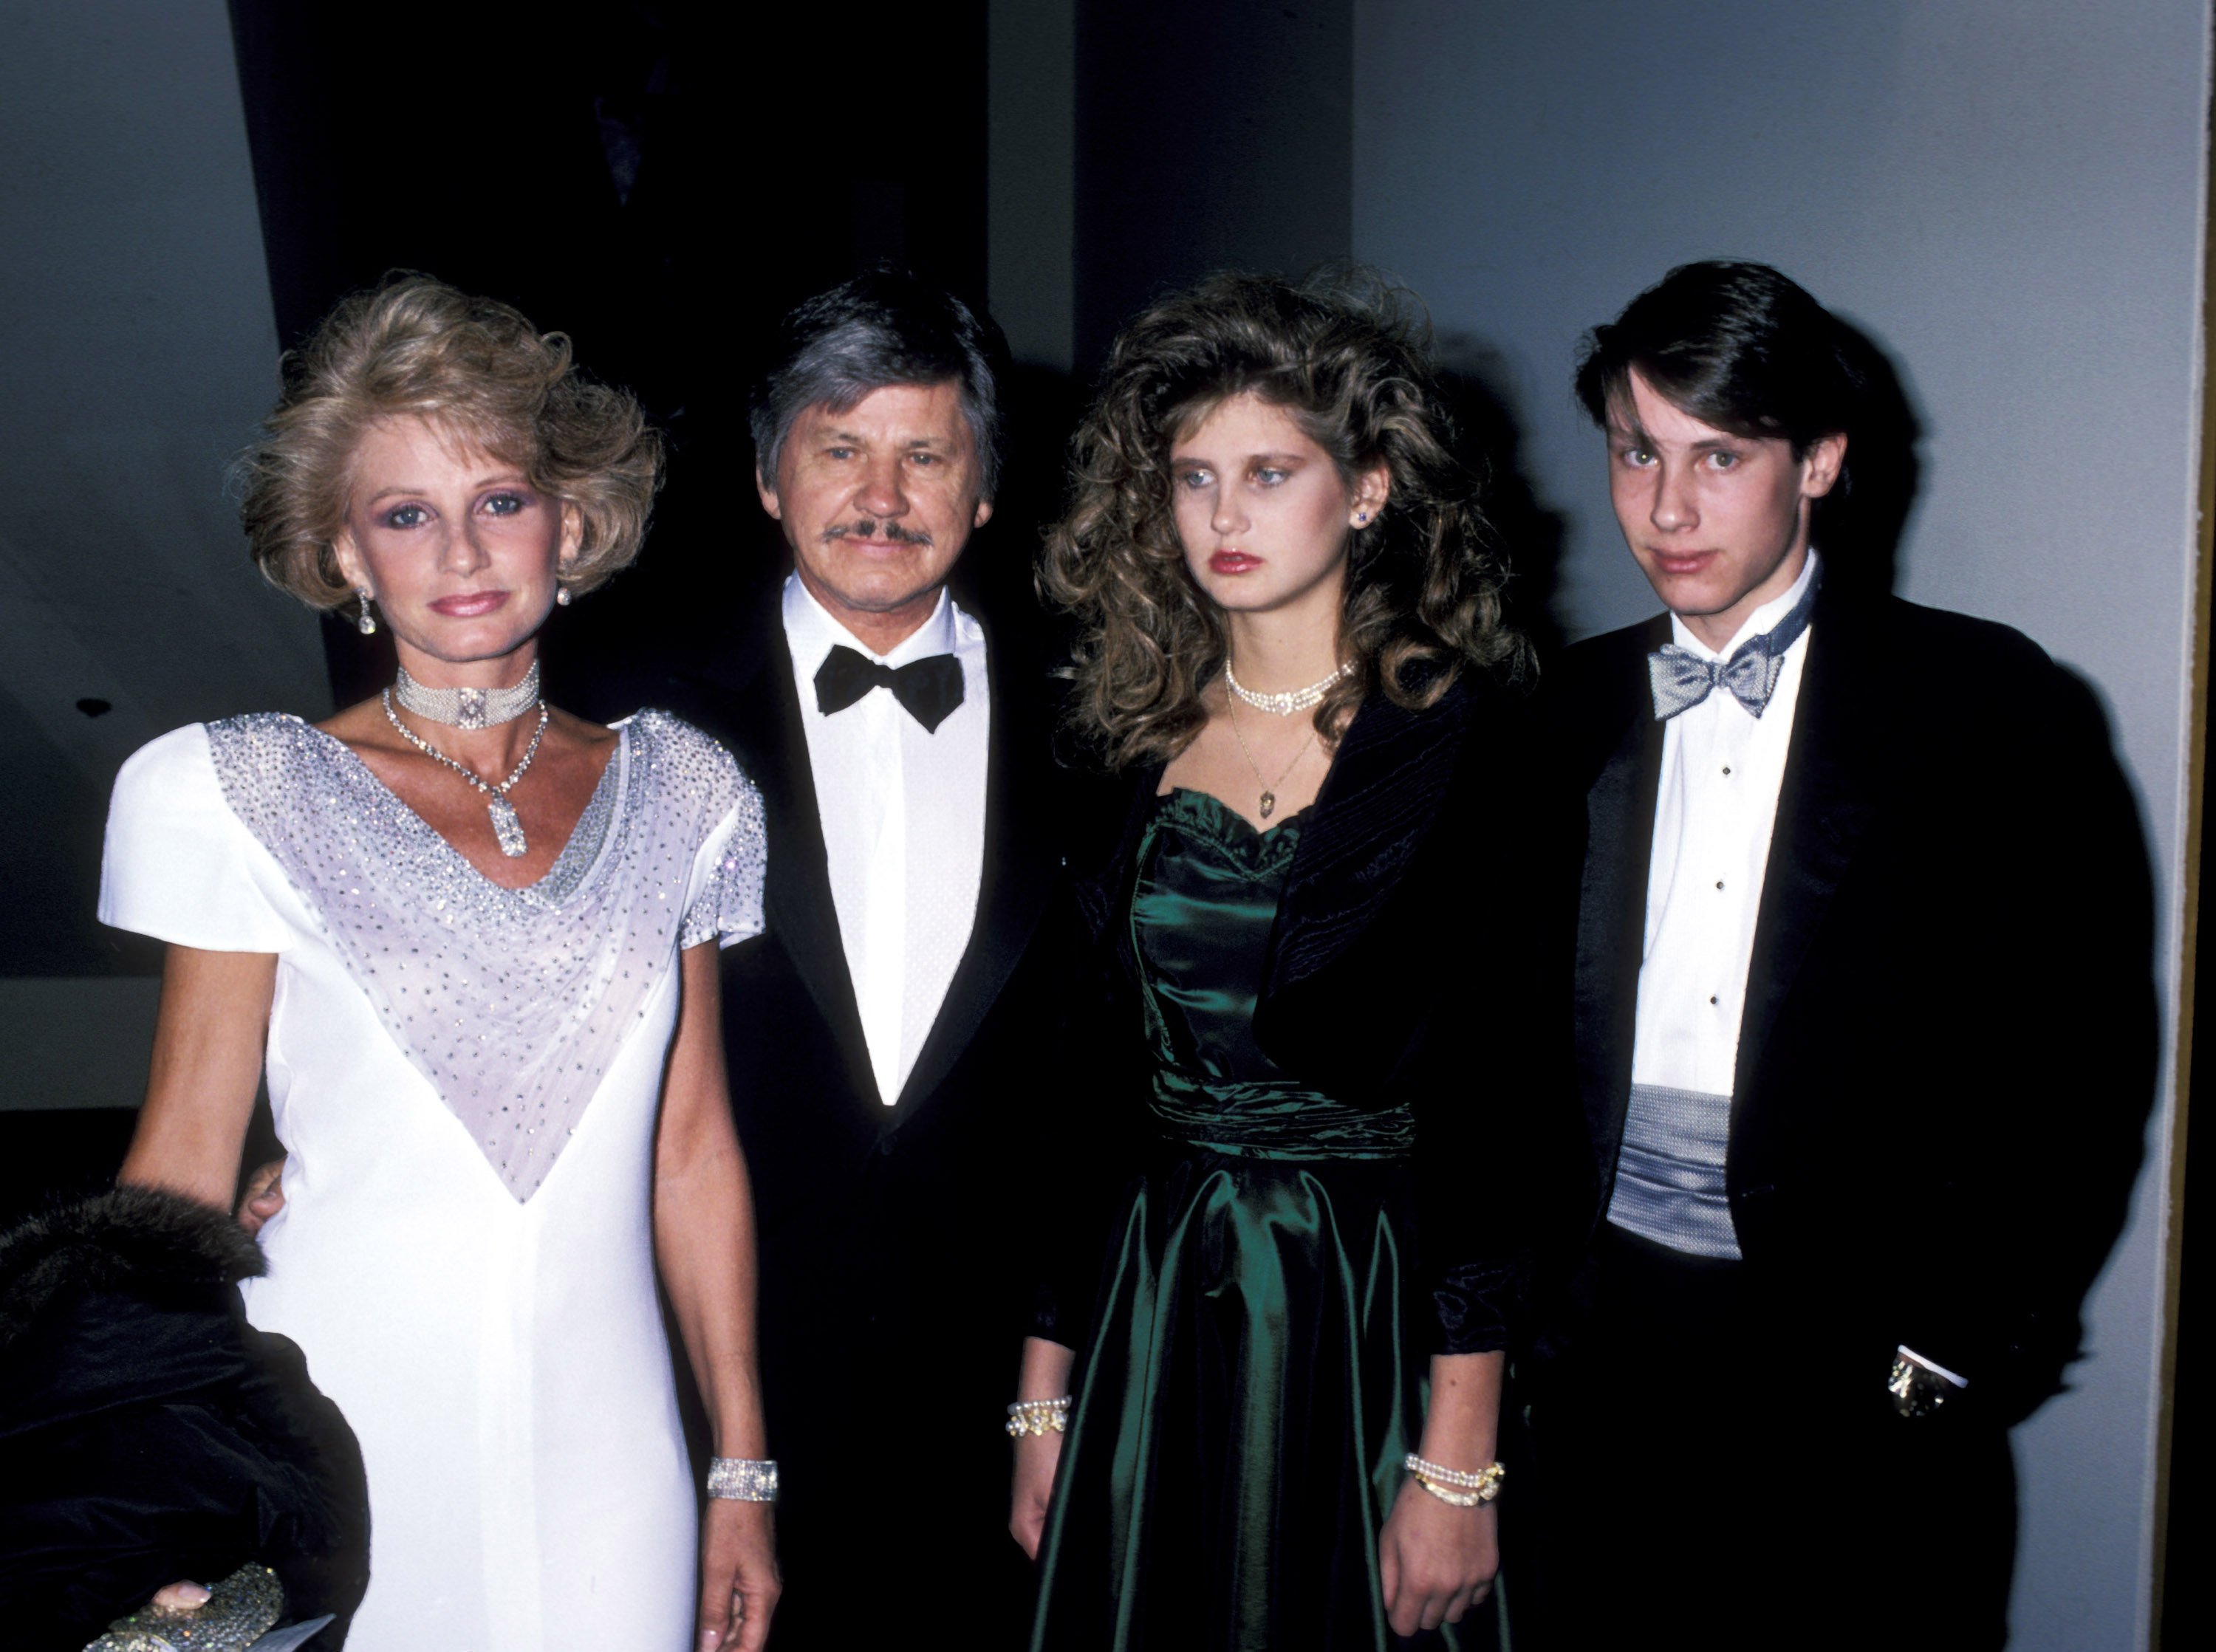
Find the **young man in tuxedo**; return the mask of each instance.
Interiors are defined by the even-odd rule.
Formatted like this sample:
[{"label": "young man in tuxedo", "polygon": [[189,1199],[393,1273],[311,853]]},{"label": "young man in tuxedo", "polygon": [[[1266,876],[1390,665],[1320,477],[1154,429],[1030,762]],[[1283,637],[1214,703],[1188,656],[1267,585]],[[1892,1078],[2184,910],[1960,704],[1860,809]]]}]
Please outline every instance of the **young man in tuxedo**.
[{"label": "young man in tuxedo", "polygon": [[1013,1642],[1028,1575],[1006,1527],[1009,1459],[1001,1429],[1020,1346],[1024,1192],[1041,1171],[1060,1016],[1047,907],[1060,870],[1047,672],[952,599],[947,585],[970,537],[992,514],[1000,445],[994,334],[953,296],[899,272],[879,270],[807,301],[790,314],[750,408],[760,503],[779,525],[793,562],[757,651],[686,695],[681,709],[729,745],[765,795],[769,835],[766,934],[725,954],[722,997],[731,1094],[755,1183],[760,1252],[760,1343],[766,1414],[780,1470],[781,1647],[849,1647],[915,1639],[993,1648]]},{"label": "young man in tuxedo", "polygon": [[1684,266],[1590,336],[1577,390],[1606,437],[1611,501],[1627,544],[1669,613],[1569,650],[1547,691],[1557,740],[1588,809],[1574,997],[1581,1095],[1600,1204],[1530,1363],[1527,1531],[1535,1542],[1519,1631],[1553,1648],[1628,1647],[1669,1624],[1706,1648],[1868,1647],[1905,1639],[1957,1652],[2003,1645],[2016,1528],[2009,1428],[2056,1391],[2079,1342],[2078,1305],[2121,1221],[2151,1099],[2156,1053],[2148,867],[2134,810],[2090,694],[2024,636],[2000,625],[1853,591],[1854,544],[1814,544],[1862,441],[1868,347],[1785,276],[1758,264]]}]

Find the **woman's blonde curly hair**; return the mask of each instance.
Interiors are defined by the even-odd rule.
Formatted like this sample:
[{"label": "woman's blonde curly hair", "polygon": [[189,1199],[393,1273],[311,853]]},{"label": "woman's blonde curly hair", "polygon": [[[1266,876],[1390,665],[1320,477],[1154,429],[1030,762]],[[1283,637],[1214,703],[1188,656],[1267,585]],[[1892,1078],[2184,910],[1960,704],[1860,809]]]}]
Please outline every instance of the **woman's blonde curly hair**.
[{"label": "woman's blonde curly hair", "polygon": [[315,608],[337,608],[354,594],[338,568],[333,544],[343,524],[352,465],[362,437],[378,420],[419,415],[523,471],[533,488],[576,507],[583,523],[579,553],[563,571],[563,583],[580,593],[600,584],[637,557],[662,474],[662,443],[631,394],[588,380],[572,364],[570,342],[563,333],[540,334],[512,306],[467,294],[426,275],[402,273],[342,301],[301,347],[283,358],[283,390],[259,440],[241,457],[234,471],[252,558],[271,582]]},{"label": "woman's blonde curly hair", "polygon": [[1113,346],[1098,397],[1073,440],[1073,503],[1047,536],[1037,580],[1043,594],[1079,620],[1070,716],[1075,733],[1113,768],[1174,758],[1207,722],[1203,691],[1227,660],[1225,617],[1191,579],[1174,521],[1169,454],[1177,436],[1223,401],[1249,392],[1285,410],[1348,480],[1382,461],[1391,475],[1387,507],[1367,526],[1353,531],[1340,625],[1341,654],[1355,666],[1314,711],[1320,737],[1334,741],[1362,697],[1375,688],[1411,709],[1435,704],[1465,668],[1518,677],[1529,667],[1529,646],[1503,617],[1505,560],[1478,507],[1479,478],[1453,453],[1454,429],[1427,356],[1428,329],[1413,294],[1362,270],[1302,285],[1253,274],[1221,274],[1156,303],[1128,325]]}]

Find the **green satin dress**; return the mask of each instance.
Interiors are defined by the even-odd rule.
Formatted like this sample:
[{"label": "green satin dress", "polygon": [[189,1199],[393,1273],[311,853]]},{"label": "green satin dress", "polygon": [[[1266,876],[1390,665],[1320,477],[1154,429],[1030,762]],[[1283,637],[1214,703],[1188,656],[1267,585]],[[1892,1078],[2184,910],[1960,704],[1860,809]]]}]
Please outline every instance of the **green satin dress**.
[{"label": "green satin dress", "polygon": [[1362,1112],[1292,1081],[1258,1047],[1251,1024],[1279,900],[1302,824],[1297,816],[1262,834],[1211,795],[1179,789],[1158,799],[1142,836],[1129,922],[1154,1070],[1150,1107],[1159,1146],[1125,1206],[1108,1253],[1100,1311],[1074,1377],[1074,1402],[1043,1541],[1033,1652],[1344,1649],[1461,1645],[1451,1632],[1396,1643],[1384,1622],[1376,1544],[1418,1428],[1426,1366],[1407,1324],[1425,1306],[1412,1287],[1413,1118],[1407,1108]]}]

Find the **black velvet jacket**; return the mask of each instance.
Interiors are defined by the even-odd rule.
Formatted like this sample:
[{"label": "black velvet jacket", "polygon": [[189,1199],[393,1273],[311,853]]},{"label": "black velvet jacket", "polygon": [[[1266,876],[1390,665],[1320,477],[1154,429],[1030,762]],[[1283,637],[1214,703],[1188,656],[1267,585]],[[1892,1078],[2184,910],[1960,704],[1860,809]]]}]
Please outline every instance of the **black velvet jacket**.
[{"label": "black velvet jacket", "polygon": [[[1254,1019],[1257,1042],[1287,1075],[1350,1104],[1371,1109],[1413,1103],[1419,1268],[1434,1313],[1431,1353],[1480,1353],[1510,1346],[1546,1228],[1582,1219],[1590,1201],[1574,1149],[1567,978],[1580,838],[1574,818],[1549,800],[1525,708],[1511,691],[1465,676],[1431,709],[1411,711],[1374,694],[1357,710],[1304,824],[1282,899]],[[1136,973],[1125,924],[1141,831],[1163,771],[1152,765],[1130,777],[1123,832],[1107,857],[1072,890],[1092,943],[1087,980],[1072,993],[1093,1010],[1073,1033],[1068,1093],[1088,1118],[1123,1121],[1121,1138],[1101,1143],[1089,1196],[1071,1201],[1056,1266],[1034,1320],[1034,1333],[1077,1346],[1101,1250],[1145,1139],[1146,1066]]]}]

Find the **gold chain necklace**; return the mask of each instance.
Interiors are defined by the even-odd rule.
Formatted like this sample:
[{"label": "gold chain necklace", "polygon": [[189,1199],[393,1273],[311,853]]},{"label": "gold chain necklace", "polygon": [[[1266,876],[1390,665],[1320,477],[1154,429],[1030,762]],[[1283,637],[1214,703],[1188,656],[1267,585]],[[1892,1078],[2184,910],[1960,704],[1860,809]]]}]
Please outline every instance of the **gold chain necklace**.
[{"label": "gold chain necklace", "polygon": [[1274,783],[1267,781],[1255,761],[1239,727],[1236,712],[1228,700],[1225,703],[1227,717],[1242,754],[1263,789],[1259,795],[1259,814],[1265,821],[1271,816],[1277,805],[1276,787],[1282,784],[1315,740],[1315,732],[1312,726],[1308,738],[1296,751],[1293,758]]}]

